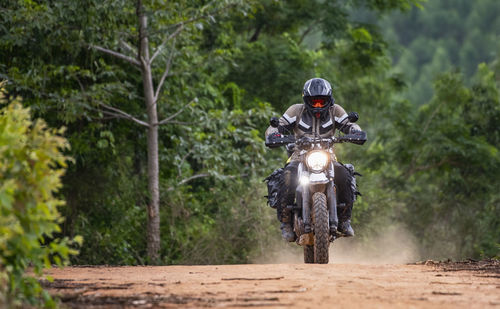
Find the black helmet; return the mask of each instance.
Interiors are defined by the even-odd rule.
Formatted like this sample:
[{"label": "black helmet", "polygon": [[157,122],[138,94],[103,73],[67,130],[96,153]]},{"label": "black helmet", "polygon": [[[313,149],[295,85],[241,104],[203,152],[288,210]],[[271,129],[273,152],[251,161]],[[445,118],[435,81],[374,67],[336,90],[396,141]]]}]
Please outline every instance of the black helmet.
[{"label": "black helmet", "polygon": [[332,89],[330,83],[324,79],[320,78],[314,78],[309,80],[304,84],[303,93],[303,99],[305,106],[308,111],[312,113],[321,115],[328,111],[329,108],[335,101],[332,95]]}]

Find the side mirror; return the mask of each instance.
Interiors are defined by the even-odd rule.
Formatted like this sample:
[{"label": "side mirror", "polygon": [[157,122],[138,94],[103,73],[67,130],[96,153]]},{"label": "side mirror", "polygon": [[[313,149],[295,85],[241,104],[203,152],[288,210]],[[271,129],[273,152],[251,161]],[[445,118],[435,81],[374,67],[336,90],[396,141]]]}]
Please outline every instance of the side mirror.
[{"label": "side mirror", "polygon": [[348,115],[348,119],[351,123],[355,123],[359,118],[359,114],[356,112],[349,112]]},{"label": "side mirror", "polygon": [[278,128],[279,124],[279,118],[275,117],[271,117],[270,120],[270,125],[275,128]]}]

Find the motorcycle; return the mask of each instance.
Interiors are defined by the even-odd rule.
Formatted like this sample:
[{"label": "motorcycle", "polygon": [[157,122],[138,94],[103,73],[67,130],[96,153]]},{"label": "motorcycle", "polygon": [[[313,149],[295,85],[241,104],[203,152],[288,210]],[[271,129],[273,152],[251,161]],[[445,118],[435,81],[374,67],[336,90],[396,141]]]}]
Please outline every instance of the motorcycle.
[{"label": "motorcycle", "polygon": [[[296,140],[294,135],[290,134],[266,139],[266,146],[273,148],[285,146],[290,154],[294,151],[298,151],[300,160],[297,173],[298,181],[296,192],[296,203],[292,205],[286,205],[287,209],[293,213],[293,229],[297,237],[296,243],[304,248],[304,263],[326,264],[329,260],[329,244],[337,238],[345,236],[337,230],[338,222],[337,209],[347,205],[338,203],[335,184],[334,164],[337,160],[334,149],[335,144],[348,142],[362,145],[366,140],[366,134],[336,136],[325,138],[317,135],[313,137],[302,137]],[[353,112],[349,114],[350,123],[358,120],[358,114]],[[279,127],[279,121],[274,116],[270,122],[273,127]]]}]

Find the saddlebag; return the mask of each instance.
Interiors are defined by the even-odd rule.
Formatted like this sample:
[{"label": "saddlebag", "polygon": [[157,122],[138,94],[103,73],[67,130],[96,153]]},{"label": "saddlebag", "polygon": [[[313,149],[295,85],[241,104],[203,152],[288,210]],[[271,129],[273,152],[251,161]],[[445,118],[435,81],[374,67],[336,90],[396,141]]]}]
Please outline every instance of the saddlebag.
[{"label": "saddlebag", "polygon": [[268,191],[268,195],[264,197],[268,198],[268,205],[273,208],[277,208],[282,197],[284,188],[284,178],[283,176],[284,172],[284,168],[278,168],[270,175],[263,180],[267,182]]},{"label": "saddlebag", "polygon": [[355,201],[356,201],[358,195],[362,195],[358,190],[358,188],[356,180],[356,175],[361,176],[362,176],[360,173],[356,172],[353,165],[348,163],[349,164],[343,164],[346,169],[348,170],[351,177],[350,176],[351,191],[353,195],[352,198],[353,203]]}]

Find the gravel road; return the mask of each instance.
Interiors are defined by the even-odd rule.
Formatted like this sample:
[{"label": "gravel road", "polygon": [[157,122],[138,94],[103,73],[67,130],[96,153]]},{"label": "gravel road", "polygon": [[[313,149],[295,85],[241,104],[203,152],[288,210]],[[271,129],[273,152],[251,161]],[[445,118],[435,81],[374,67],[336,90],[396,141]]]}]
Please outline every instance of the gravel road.
[{"label": "gravel road", "polygon": [[407,265],[329,264],[325,265],[281,264],[218,265],[206,266],[182,266],[110,267],[106,266],[76,267],[50,270],[46,273],[54,278],[53,282],[43,281],[44,286],[54,295],[59,295],[63,303],[71,308],[188,308],[215,307],[238,308],[340,308],[344,307],[359,308],[500,308],[500,262],[491,260],[476,262],[472,261],[460,263],[437,263],[430,261],[424,263]]}]

